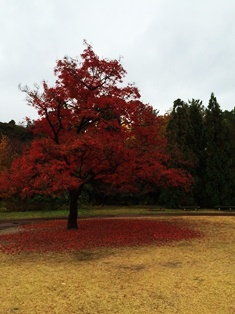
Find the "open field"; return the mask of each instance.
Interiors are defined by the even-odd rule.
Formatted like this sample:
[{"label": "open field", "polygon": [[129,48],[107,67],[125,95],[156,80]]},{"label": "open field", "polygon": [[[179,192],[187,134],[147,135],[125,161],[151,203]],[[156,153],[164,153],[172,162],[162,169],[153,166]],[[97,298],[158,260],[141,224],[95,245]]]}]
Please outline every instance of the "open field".
[{"label": "open field", "polygon": [[153,245],[138,247],[87,249],[71,253],[37,253],[13,255],[0,254],[1,269],[0,286],[1,305],[0,314],[15,313],[19,314],[42,313],[58,314],[67,313],[95,313],[105,314],[112,313],[128,314],[141,313],[176,313],[207,314],[212,313],[231,314],[235,313],[235,305],[234,301],[235,289],[235,217],[199,217],[170,217],[148,218],[172,222],[178,225],[183,223],[195,230],[201,231],[204,235],[202,238],[186,240],[174,241],[161,246]]}]

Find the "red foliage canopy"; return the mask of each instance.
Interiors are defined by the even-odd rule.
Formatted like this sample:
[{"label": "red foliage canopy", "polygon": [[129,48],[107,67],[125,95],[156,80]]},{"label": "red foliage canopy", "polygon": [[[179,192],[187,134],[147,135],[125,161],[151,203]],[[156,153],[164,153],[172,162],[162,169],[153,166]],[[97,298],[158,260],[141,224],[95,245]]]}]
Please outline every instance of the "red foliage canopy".
[{"label": "red foliage canopy", "polygon": [[56,80],[53,87],[49,87],[47,83],[43,82],[42,91],[38,88],[30,91],[27,87],[23,89],[28,95],[28,103],[37,109],[40,118],[32,123],[34,138],[30,148],[19,158],[13,162],[9,171],[5,171],[0,177],[1,191],[1,196],[9,196],[17,194],[23,197],[36,193],[55,195],[65,190],[77,190],[94,179],[98,179],[124,189],[135,189],[137,180],[160,186],[164,185],[187,187],[192,181],[184,170],[170,168],[170,158],[166,151],[167,143],[161,132],[161,120],[156,114],[151,106],[143,104],[140,100],[140,95],[137,88],[131,84],[123,86],[122,81],[126,73],[119,61],[102,59],[97,56],[90,45],[86,44],[86,48],[81,55],[81,61],[67,57],[62,60],[58,60],[55,69]]}]

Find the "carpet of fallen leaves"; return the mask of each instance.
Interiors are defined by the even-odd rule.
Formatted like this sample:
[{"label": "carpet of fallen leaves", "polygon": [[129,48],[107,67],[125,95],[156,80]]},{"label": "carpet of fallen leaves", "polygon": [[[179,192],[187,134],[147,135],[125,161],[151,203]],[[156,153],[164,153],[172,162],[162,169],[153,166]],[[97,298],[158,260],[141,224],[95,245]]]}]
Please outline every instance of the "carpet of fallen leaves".
[{"label": "carpet of fallen leaves", "polygon": [[0,251],[7,254],[17,254],[21,252],[60,252],[77,251],[84,249],[102,247],[112,247],[139,246],[153,244],[155,243],[160,245],[170,241],[179,241],[185,239],[191,239],[203,236],[200,232],[191,229],[185,225],[174,224],[170,222],[151,219],[85,219],[79,221],[79,230],[66,230],[66,220],[59,220],[39,222],[23,225],[18,233],[4,234],[0,235]]}]

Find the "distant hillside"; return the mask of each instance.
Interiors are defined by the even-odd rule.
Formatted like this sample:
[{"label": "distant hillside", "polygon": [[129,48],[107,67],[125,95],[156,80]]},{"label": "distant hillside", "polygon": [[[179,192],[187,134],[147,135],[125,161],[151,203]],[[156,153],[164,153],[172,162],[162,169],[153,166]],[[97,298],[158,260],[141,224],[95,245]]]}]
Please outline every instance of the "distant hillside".
[{"label": "distant hillside", "polygon": [[18,140],[22,142],[27,142],[32,140],[33,136],[29,129],[22,126],[16,125],[14,121],[13,120],[8,123],[6,123],[0,122],[0,138],[1,136],[1,135],[5,135],[10,138],[13,139]]}]

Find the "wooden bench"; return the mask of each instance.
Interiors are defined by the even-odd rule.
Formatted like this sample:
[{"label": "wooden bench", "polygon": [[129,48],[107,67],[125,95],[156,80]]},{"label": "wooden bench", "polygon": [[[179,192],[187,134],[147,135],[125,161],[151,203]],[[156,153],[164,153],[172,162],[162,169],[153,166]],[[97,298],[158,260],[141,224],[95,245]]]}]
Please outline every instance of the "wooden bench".
[{"label": "wooden bench", "polygon": [[227,210],[225,209],[232,211],[230,210],[234,210],[235,208],[235,206],[233,205],[223,205],[219,206],[215,206],[215,209],[220,210]]},{"label": "wooden bench", "polygon": [[187,210],[196,210],[200,209],[200,206],[194,205],[182,205],[184,206],[179,206],[180,209]]}]

